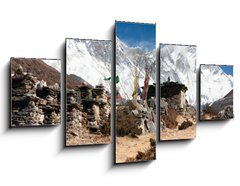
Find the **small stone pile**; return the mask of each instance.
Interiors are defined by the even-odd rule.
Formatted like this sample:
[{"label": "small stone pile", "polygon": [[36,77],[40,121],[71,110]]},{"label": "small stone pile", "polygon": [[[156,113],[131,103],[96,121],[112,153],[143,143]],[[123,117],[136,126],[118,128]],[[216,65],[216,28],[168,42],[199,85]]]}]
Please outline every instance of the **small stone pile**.
[{"label": "small stone pile", "polygon": [[51,125],[56,125],[60,123],[60,94],[59,90],[53,89],[49,87],[45,87],[46,82],[38,80],[33,74],[29,73],[24,73],[23,68],[19,65],[16,71],[11,75],[12,81],[12,120],[11,127],[24,126],[28,126]]},{"label": "small stone pile", "polygon": [[141,100],[129,100],[123,105],[119,105],[117,108],[117,135],[119,136],[123,136],[128,135],[132,137],[136,137],[139,135],[155,132],[156,130],[155,122],[156,120],[155,116],[156,114],[155,106],[154,105],[155,101],[148,100],[152,103],[153,107],[149,107],[145,101]]},{"label": "small stone pile", "polygon": [[[142,130],[142,134],[150,133],[155,132],[156,128],[155,123],[152,121],[155,121],[155,113],[153,108],[156,106],[152,107],[145,106],[142,100],[131,100],[132,104],[134,104],[135,108],[132,112],[134,116],[140,119],[140,124],[139,126]],[[154,101],[153,101],[154,103],[156,102]]]}]

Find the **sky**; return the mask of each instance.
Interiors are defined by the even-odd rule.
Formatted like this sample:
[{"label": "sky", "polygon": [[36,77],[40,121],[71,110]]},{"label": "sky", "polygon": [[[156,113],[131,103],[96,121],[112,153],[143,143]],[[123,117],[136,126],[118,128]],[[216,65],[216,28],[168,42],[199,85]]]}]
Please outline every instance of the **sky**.
[{"label": "sky", "polygon": [[219,65],[221,69],[222,68],[223,71],[227,74],[233,76],[233,66],[231,65]]},{"label": "sky", "polygon": [[156,25],[154,24],[135,23],[125,22],[121,22],[117,21],[116,24],[116,36],[122,41],[130,47],[140,47],[144,49],[146,51],[151,51],[156,48]]}]

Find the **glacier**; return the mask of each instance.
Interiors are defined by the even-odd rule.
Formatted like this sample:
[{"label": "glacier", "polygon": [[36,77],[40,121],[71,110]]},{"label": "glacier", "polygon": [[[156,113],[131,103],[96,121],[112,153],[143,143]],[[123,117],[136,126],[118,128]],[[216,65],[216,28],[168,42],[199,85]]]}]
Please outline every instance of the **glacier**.
[{"label": "glacier", "polygon": [[164,44],[160,44],[160,82],[162,83],[168,81],[168,78],[170,78],[170,81],[178,82],[183,84],[187,86],[188,90],[186,93],[186,98],[189,104],[193,105],[191,106],[196,106],[196,89],[197,91],[196,82],[197,78],[196,73],[196,46],[186,45],[178,45]]}]

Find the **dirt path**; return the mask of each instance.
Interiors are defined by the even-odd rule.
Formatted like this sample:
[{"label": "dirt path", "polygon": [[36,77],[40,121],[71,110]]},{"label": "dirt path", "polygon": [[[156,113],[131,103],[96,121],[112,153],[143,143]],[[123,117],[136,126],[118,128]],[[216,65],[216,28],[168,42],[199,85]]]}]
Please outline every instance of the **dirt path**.
[{"label": "dirt path", "polygon": [[81,135],[75,136],[71,136],[70,139],[67,140],[67,146],[85,145],[90,144],[109,144],[111,140],[110,137],[111,136],[106,136],[101,134],[97,134],[89,133],[90,132],[86,129],[84,129]]},{"label": "dirt path", "polygon": [[117,163],[121,163],[125,162],[127,158],[132,158],[136,156],[138,151],[144,151],[149,148],[150,148],[150,141],[149,143],[150,138],[156,139],[156,135],[155,133],[151,133],[149,134],[138,136],[138,138],[132,138],[127,136],[121,137],[117,137],[116,142],[116,161]]},{"label": "dirt path", "polygon": [[160,136],[161,136],[161,140],[175,140],[188,139],[192,139],[196,137],[196,125],[192,125],[194,126],[188,128],[184,130],[170,129],[168,129],[168,128],[163,131],[161,131]]}]

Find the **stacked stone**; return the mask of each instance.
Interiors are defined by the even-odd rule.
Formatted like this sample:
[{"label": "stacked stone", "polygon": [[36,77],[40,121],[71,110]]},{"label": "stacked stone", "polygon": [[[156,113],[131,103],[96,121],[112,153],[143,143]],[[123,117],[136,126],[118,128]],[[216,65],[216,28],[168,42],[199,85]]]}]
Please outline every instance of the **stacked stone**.
[{"label": "stacked stone", "polygon": [[20,65],[18,68],[12,76],[12,126],[25,126],[38,125],[42,125],[44,117],[42,109],[38,109],[38,104],[39,98],[36,97],[36,83],[38,82],[37,78],[30,73],[25,73],[24,74],[23,69]]},{"label": "stacked stone", "polygon": [[95,133],[106,133],[106,125],[109,125],[110,129],[110,106],[104,86],[100,85],[96,86],[94,89],[84,83],[83,85],[79,86],[77,91],[73,90],[68,90],[67,95],[67,108],[68,112],[67,113],[68,131],[71,131],[72,135],[77,136],[79,135],[79,131],[82,131],[84,127],[90,132]]},{"label": "stacked stone", "polygon": [[83,119],[82,107],[81,106],[79,103],[80,101],[80,96],[79,96],[77,91],[73,90],[68,90],[67,93],[67,138],[69,138],[69,135],[77,136],[81,136],[83,125],[84,120]]},{"label": "stacked stone", "polygon": [[79,88],[81,96],[80,96],[82,100],[92,99],[92,92],[90,87],[84,84],[79,87]]},{"label": "stacked stone", "polygon": [[100,123],[99,107],[99,103],[96,101],[92,99],[92,100],[87,101],[87,104],[85,101],[85,108],[87,112],[86,111],[87,115],[87,128],[88,128],[90,132],[99,133],[100,133],[100,125],[99,121]]},{"label": "stacked stone", "polygon": [[[12,125],[13,127],[18,126],[27,126],[50,125],[60,124],[60,92],[56,90],[51,90],[46,92],[47,87],[38,87],[40,83],[37,78],[33,74],[29,73],[23,73],[23,69],[20,65],[12,76]],[[54,95],[54,97],[50,96]]]},{"label": "stacked stone", "polygon": [[155,120],[154,116],[155,114],[153,108],[150,107],[146,108],[145,107],[143,101],[139,100],[132,100],[130,103],[130,107],[134,109],[132,109],[132,113],[135,117],[139,118],[139,128],[143,129],[142,130],[142,134],[151,133],[151,132],[155,132],[156,128],[155,123],[153,121]]},{"label": "stacked stone", "polygon": [[93,89],[86,85],[83,85],[79,87],[80,92],[82,101],[83,109],[86,115],[87,123],[87,127],[90,132],[97,133],[101,133],[99,132],[106,133],[101,129],[106,129],[106,125],[110,125],[109,115],[110,113],[110,105],[108,102],[106,91],[104,86],[100,85],[98,85],[94,88]]},{"label": "stacked stone", "polygon": [[39,105],[40,108],[42,108],[45,117],[44,118],[44,124],[49,125],[47,124],[56,125],[60,123],[60,91],[49,87],[40,87],[42,88],[38,88],[36,92],[38,97],[42,98],[45,101],[41,101],[41,102]]},{"label": "stacked stone", "polygon": [[110,107],[111,109],[110,104],[108,101],[107,93],[104,86],[102,85],[97,85],[96,88],[93,89],[93,95],[94,95],[96,99],[99,104],[99,117],[100,119],[99,124],[101,127],[101,132],[105,134],[107,133],[108,135],[110,132]]},{"label": "stacked stone", "polygon": [[108,102],[106,91],[104,86],[102,85],[97,85],[96,88],[95,88],[92,90],[93,94],[93,98],[94,98],[99,102],[105,104],[107,104],[107,100]]}]

